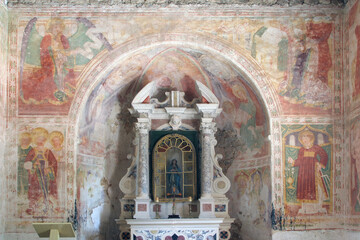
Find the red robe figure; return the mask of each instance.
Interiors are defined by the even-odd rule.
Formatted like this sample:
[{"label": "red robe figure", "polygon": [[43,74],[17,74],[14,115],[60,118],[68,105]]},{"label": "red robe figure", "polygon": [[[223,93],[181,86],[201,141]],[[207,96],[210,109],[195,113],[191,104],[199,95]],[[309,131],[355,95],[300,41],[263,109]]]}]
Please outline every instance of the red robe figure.
[{"label": "red robe figure", "polygon": [[303,147],[301,147],[298,154],[298,158],[295,160],[290,157],[288,158],[288,162],[295,167],[298,167],[297,188],[297,199],[304,202],[315,201],[319,201],[318,191],[319,191],[318,187],[321,187],[326,199],[329,197],[328,193],[326,189],[326,185],[321,176],[321,168],[325,168],[327,164],[328,160],[328,155],[324,149],[317,145],[314,145],[314,141],[315,137],[313,133],[309,130],[306,129],[299,133],[299,140]]},{"label": "red robe figure", "polygon": [[75,76],[72,64],[69,64],[68,57],[71,56],[69,41],[63,33],[65,26],[62,20],[58,18],[55,18],[50,21],[47,33],[43,38],[40,45],[40,59],[41,67],[39,70],[29,73],[24,76],[24,82],[22,85],[23,96],[25,100],[31,99],[38,102],[47,101],[54,104],[64,100],[65,82],[75,86]]},{"label": "red robe figure", "polygon": [[357,52],[356,59],[355,76],[355,80],[353,94],[352,94],[354,98],[360,94],[360,25],[357,25],[355,29],[355,33],[357,40]]},{"label": "red robe figure", "polygon": [[33,135],[33,141],[35,146],[28,154],[25,160],[24,168],[28,170],[28,192],[29,208],[25,211],[31,216],[40,206],[44,206],[45,203],[45,211],[50,206],[51,206],[55,203],[53,201],[57,199],[57,185],[56,181],[57,169],[57,161],[52,151],[45,147],[48,137],[48,132],[43,128],[35,128],[32,133]]},{"label": "red robe figure", "polygon": [[328,40],[331,34],[333,26],[332,23],[317,23],[311,22],[307,24],[307,36],[312,39],[317,41],[318,45],[318,55],[317,78],[328,86],[328,73],[332,66],[331,54],[328,42]]},{"label": "red robe figure", "polygon": [[353,124],[351,128],[351,146],[350,150],[351,154],[351,180],[352,178],[351,185],[351,202],[352,212],[359,214],[360,198],[359,182],[360,176],[360,149],[359,144],[360,146],[360,123],[358,119],[356,119]]}]

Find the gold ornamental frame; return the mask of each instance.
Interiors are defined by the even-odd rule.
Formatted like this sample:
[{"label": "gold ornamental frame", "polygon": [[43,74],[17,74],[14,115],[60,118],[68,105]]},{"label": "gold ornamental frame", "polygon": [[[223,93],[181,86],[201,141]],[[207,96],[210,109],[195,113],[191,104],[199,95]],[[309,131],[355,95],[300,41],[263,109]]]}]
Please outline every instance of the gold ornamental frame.
[{"label": "gold ornamental frame", "polygon": [[197,167],[196,151],[192,142],[186,137],[180,134],[167,134],[158,140],[153,149],[152,162],[153,172],[152,176],[153,190],[153,198],[160,202],[168,202],[172,201],[183,202],[188,201],[189,198],[193,199],[197,199]]}]

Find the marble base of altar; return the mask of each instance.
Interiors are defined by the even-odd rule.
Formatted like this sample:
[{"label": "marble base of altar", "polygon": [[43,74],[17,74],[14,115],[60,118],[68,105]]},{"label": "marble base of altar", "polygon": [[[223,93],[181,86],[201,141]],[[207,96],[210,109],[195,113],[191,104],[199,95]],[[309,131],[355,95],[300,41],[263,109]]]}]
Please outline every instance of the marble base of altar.
[{"label": "marble base of altar", "polygon": [[183,240],[195,240],[199,239],[210,240],[219,240],[219,231],[220,225],[223,221],[223,218],[213,218],[205,219],[189,218],[187,219],[126,219],[127,224],[130,226],[131,231],[131,235],[133,239],[140,240],[170,240],[174,239]]}]

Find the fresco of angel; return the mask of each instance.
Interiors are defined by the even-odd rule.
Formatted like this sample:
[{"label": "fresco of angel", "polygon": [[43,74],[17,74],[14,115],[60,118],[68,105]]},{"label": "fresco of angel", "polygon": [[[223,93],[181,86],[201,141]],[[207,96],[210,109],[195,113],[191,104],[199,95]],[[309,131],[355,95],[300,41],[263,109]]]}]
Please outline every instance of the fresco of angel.
[{"label": "fresco of angel", "polygon": [[103,35],[99,33],[94,24],[85,18],[76,18],[77,30],[72,36],[65,36],[65,29],[69,27],[63,18],[51,18],[47,23],[45,27],[45,32],[41,35],[37,25],[41,25],[36,17],[29,21],[24,31],[21,50],[20,75],[20,97],[23,104],[40,104],[49,103],[53,105],[60,105],[69,101],[74,94],[76,89],[76,79],[79,74],[79,69],[86,64],[98,53],[104,49],[111,50],[111,46]]}]

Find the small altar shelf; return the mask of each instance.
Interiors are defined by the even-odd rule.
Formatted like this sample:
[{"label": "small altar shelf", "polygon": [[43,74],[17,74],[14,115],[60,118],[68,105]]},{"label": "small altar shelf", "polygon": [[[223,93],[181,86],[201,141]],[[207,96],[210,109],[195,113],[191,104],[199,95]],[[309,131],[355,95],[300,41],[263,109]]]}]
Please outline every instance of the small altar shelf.
[{"label": "small altar shelf", "polygon": [[206,219],[192,218],[185,219],[126,219],[127,224],[130,225],[131,230],[131,234],[133,237],[133,239],[140,240],[195,240],[199,239],[210,240],[215,240],[219,239],[219,225],[223,222],[223,218],[210,218]]}]

